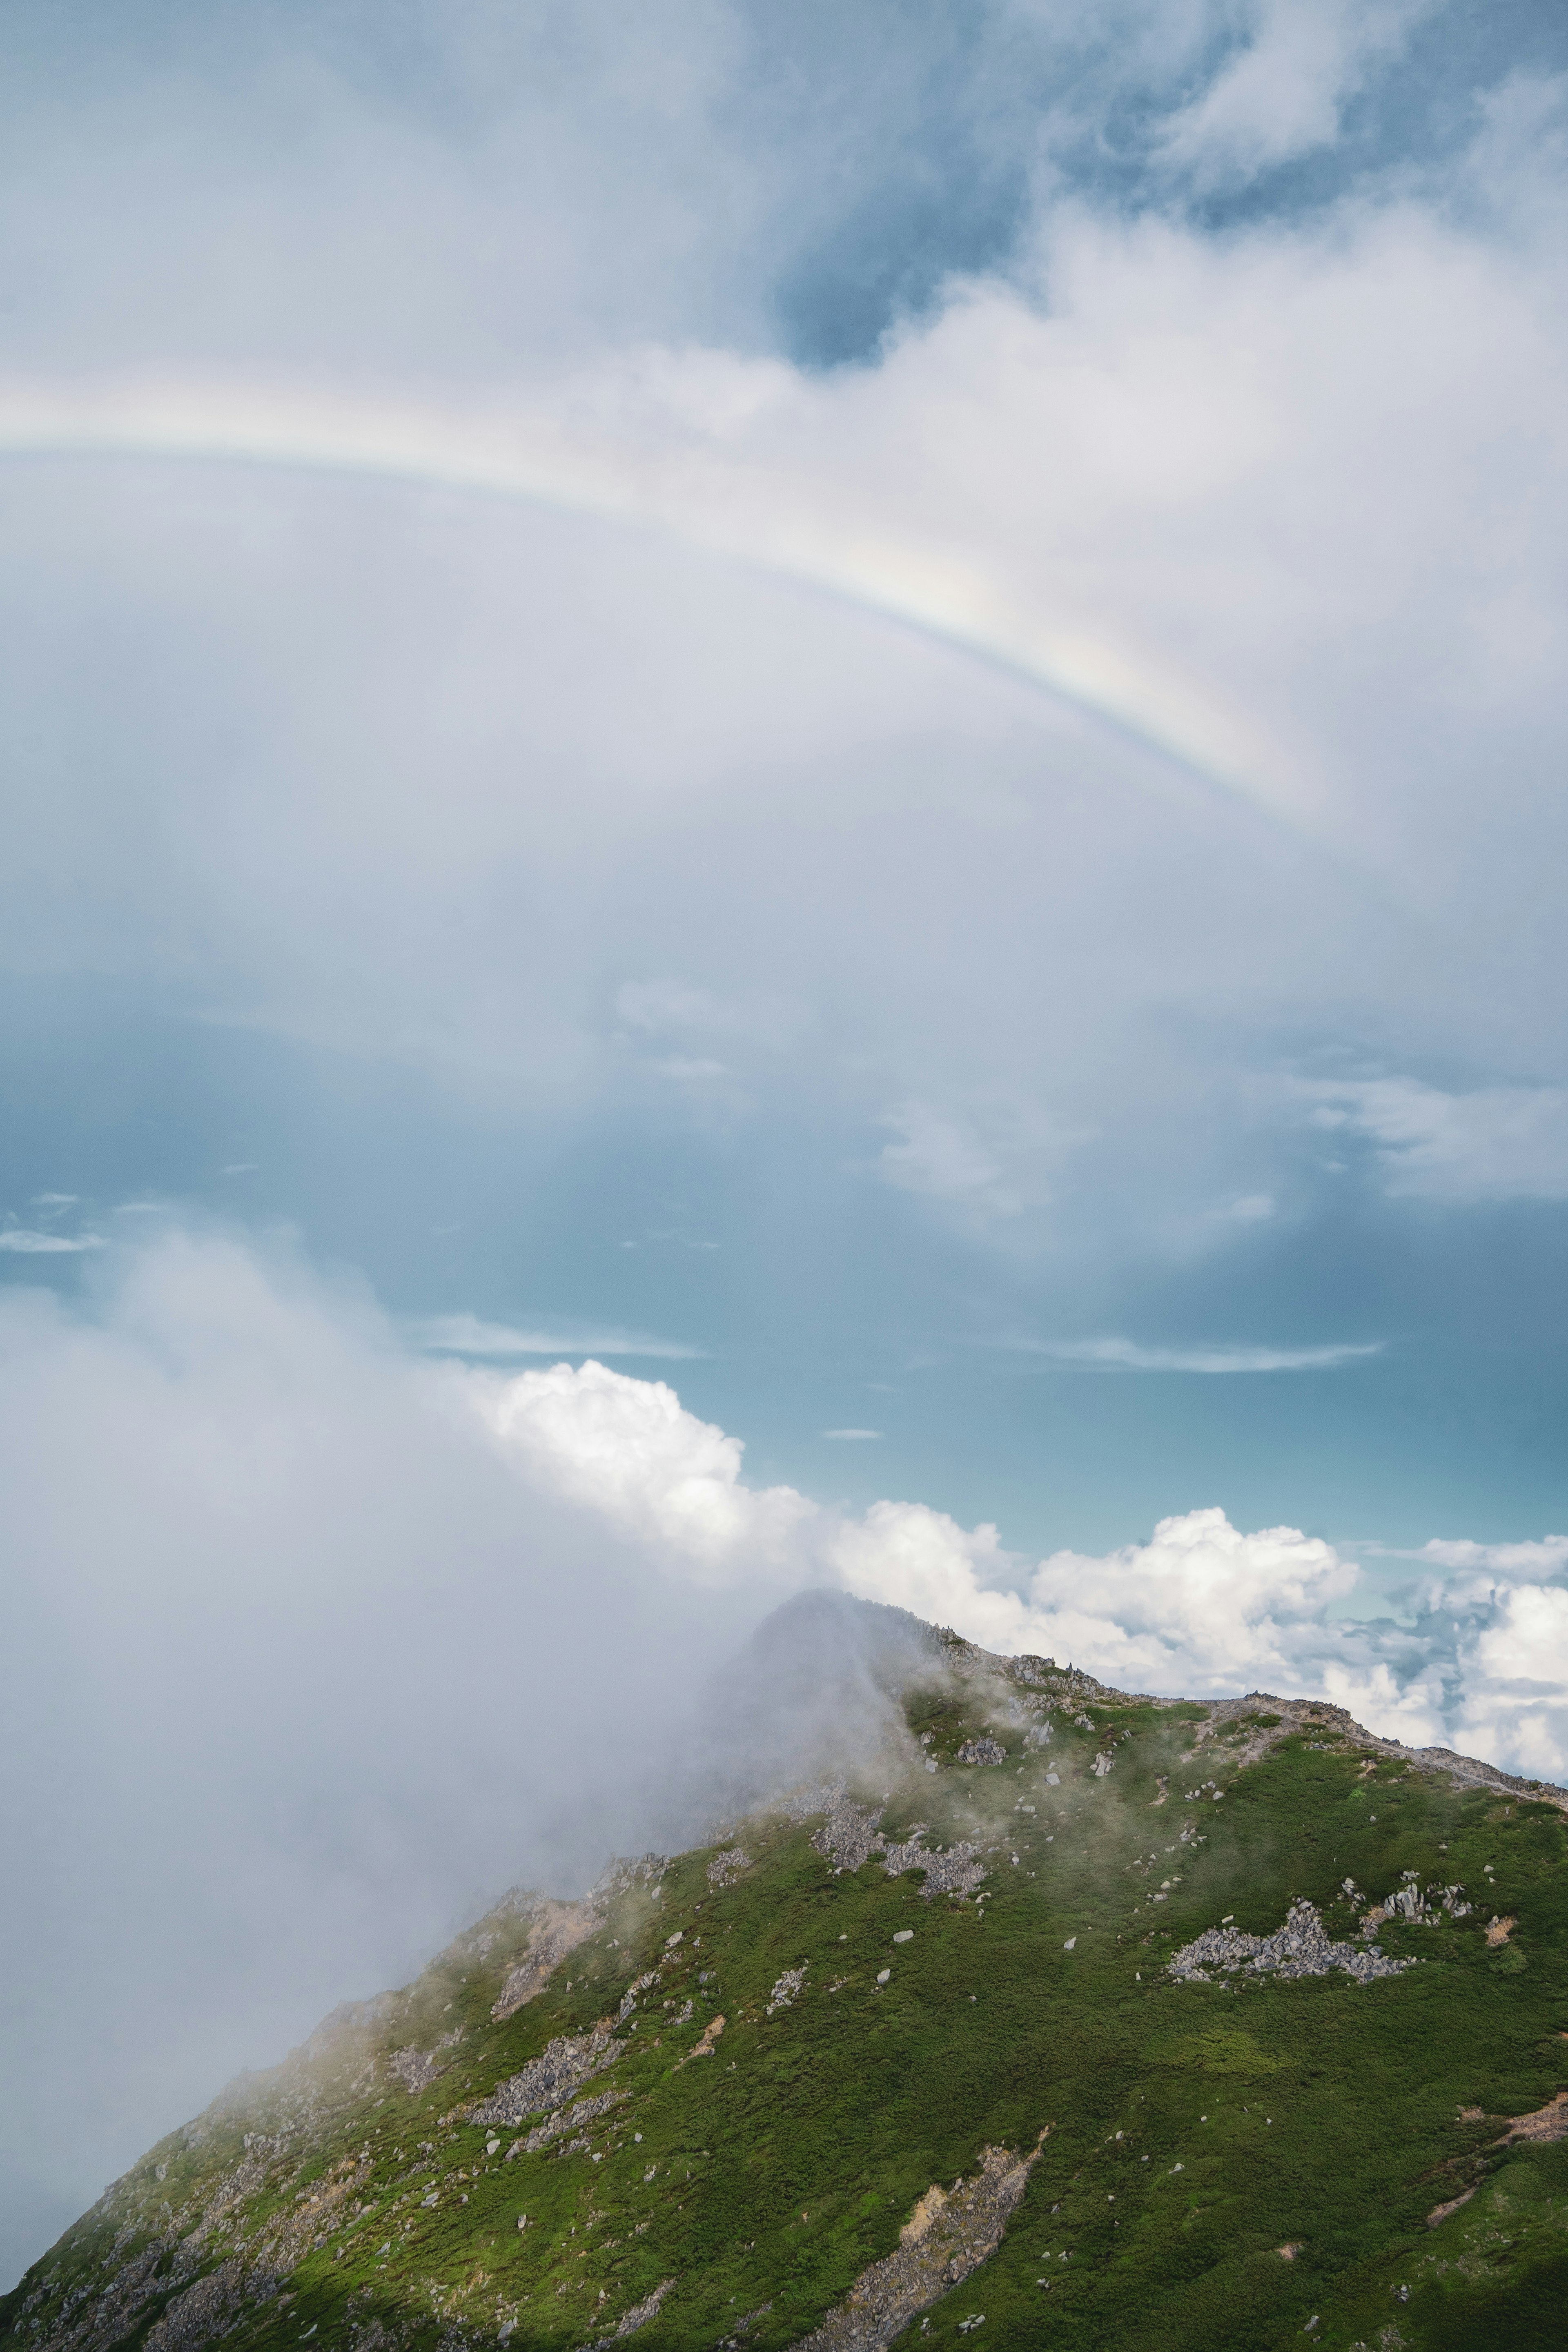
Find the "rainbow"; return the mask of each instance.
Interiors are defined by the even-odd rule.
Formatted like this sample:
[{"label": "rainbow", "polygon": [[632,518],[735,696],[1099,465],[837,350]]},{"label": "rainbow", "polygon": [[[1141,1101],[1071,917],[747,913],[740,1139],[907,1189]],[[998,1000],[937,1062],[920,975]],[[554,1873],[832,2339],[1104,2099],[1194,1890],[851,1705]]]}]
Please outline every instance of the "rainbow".
[{"label": "rainbow", "polygon": [[936,638],[1065,699],[1279,818],[1300,818],[1302,792],[1279,751],[1244,717],[1142,649],[1081,629],[1019,581],[1000,551],[943,544],[875,516],[847,512],[840,486],[783,472],[700,437],[620,438],[576,417],[371,397],[341,389],[143,376],[116,379],[0,382],[0,457],[120,457],[225,461],[372,478],[521,501],[663,531],[691,546],[845,599]]}]

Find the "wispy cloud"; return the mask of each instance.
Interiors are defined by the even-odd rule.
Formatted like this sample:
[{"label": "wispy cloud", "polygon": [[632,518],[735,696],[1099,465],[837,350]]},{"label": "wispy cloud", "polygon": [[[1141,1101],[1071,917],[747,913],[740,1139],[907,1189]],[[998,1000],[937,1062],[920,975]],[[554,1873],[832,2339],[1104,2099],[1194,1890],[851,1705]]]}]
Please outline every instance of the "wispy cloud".
[{"label": "wispy cloud", "polygon": [[837,1441],[868,1441],[881,1439],[885,1433],[879,1430],[849,1427],[823,1430],[821,1433],[824,1438]]},{"label": "wispy cloud", "polygon": [[486,1321],[468,1312],[415,1320],[409,1327],[416,1344],[427,1351],[496,1360],[529,1357],[630,1357],[688,1360],[701,1358],[707,1351],[693,1345],[643,1333],[607,1329],[601,1326],[523,1328]]},{"label": "wispy cloud", "polygon": [[69,1236],[21,1227],[14,1227],[0,1232],[0,1250],[19,1255],[76,1254],[100,1249],[106,1245],[103,1237],[94,1234]]},{"label": "wispy cloud", "polygon": [[1096,1367],[1160,1372],[1236,1374],[1331,1369],[1381,1353],[1384,1342],[1342,1343],[1303,1348],[1288,1348],[1249,1345],[1218,1345],[1205,1347],[1149,1347],[1116,1336],[1076,1341],[1025,1339],[1004,1343],[1019,1352],[1040,1355],[1057,1361]]},{"label": "wispy cloud", "polygon": [[1402,1076],[1306,1083],[1300,1089],[1314,1104],[1311,1124],[1328,1130],[1350,1130],[1375,1143],[1390,1196],[1427,1199],[1459,1205],[1513,1199],[1562,1200],[1568,1198],[1568,1087],[1501,1084],[1453,1094],[1410,1076]]}]

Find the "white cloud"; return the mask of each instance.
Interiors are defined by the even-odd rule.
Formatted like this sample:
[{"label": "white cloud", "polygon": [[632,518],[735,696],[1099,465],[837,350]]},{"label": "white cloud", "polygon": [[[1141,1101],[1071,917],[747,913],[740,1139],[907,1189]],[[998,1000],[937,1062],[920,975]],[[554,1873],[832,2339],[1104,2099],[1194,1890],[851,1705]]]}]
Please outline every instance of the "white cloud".
[{"label": "white cloud", "polygon": [[1436,0],[1253,0],[1251,35],[1206,92],[1175,119],[1159,143],[1164,158],[1191,171],[1200,184],[1250,173],[1330,143],[1338,134],[1344,100],[1362,86],[1371,67],[1397,52],[1420,17],[1431,14]]},{"label": "white cloud", "polygon": [[825,1438],[838,1441],[868,1441],[881,1439],[885,1433],[879,1430],[865,1428],[836,1428],[825,1430],[821,1433]]},{"label": "white cloud", "polygon": [[744,1443],[689,1413],[668,1384],[640,1381],[590,1360],[575,1370],[566,1364],[507,1379],[468,1372],[469,1393],[508,1457],[573,1502],[591,1507],[658,1553],[713,1582],[747,1581],[762,1585],[801,1564],[796,1535],[815,1507],[792,1488],[750,1489],[740,1479]]},{"label": "white cloud", "polygon": [[760,993],[729,997],[673,979],[621,984],[614,1001],[618,1015],[636,1029],[653,1034],[675,1032],[734,1038],[777,1047],[795,1039],[806,1017],[804,1006],[784,996]]},{"label": "white cloud", "polygon": [[93,1234],[71,1236],[22,1227],[0,1228],[0,1250],[18,1255],[73,1254],[97,1250],[105,1246],[103,1237]]},{"label": "white cloud", "polygon": [[[1288,1527],[1242,1531],[1215,1506],[1162,1519],[1150,1539],[1097,1556],[1061,1550],[1036,1562],[1005,1547],[994,1524],[969,1528],[921,1503],[883,1498],[857,1516],[825,1507],[789,1486],[755,1490],[744,1483],[742,1443],[686,1410],[673,1389],[589,1363],[514,1377],[467,1371],[458,1389],[526,1476],[644,1547],[659,1574],[764,1595],[822,1580],[913,1612],[1005,1654],[1026,1650],[1072,1661],[1114,1684],[1164,1695],[1222,1696],[1258,1686],[1328,1697],[1384,1735],[1414,1743],[1457,1743],[1511,1769],[1568,1775],[1568,1665],[1557,1653],[1568,1591],[1542,1580],[1568,1565],[1568,1538],[1494,1547],[1436,1539],[1412,1558],[1439,1572],[1415,1592],[1416,1615],[1408,1626],[1344,1613],[1361,1586],[1361,1567],[1326,1540]],[[828,1432],[826,1437],[870,1438],[876,1432]]]},{"label": "white cloud", "polygon": [[1273,1195],[1267,1193],[1258,1193],[1240,1196],[1229,1204],[1223,1213],[1229,1218],[1239,1223],[1256,1223],[1268,1220],[1275,1215],[1276,1204]]},{"label": "white cloud", "polygon": [[1455,1744],[1474,1744],[1480,1753],[1506,1756],[1520,1772],[1561,1780],[1568,1774],[1568,1588],[1525,1583],[1505,1591],[1491,1622],[1479,1631],[1465,1654],[1465,1696],[1455,1731]]},{"label": "white cloud", "polygon": [[727,1075],[725,1065],[710,1058],[684,1056],[670,1056],[658,1059],[652,1066],[659,1074],[678,1082],[684,1081],[698,1082],[714,1079]]},{"label": "white cloud", "polygon": [[601,1325],[575,1328],[557,1322],[546,1327],[519,1328],[486,1320],[468,1312],[414,1319],[408,1328],[416,1344],[429,1351],[480,1359],[504,1359],[536,1355],[566,1356],[592,1355],[691,1360],[701,1357],[706,1351],[692,1345],[642,1333],[611,1330]]},{"label": "white cloud", "polygon": [[1004,1213],[1014,1213],[1023,1204],[1018,1195],[1004,1183],[1001,1167],[965,1121],[922,1103],[911,1102],[889,1114],[886,1123],[900,1139],[886,1145],[879,1156],[878,1167],[887,1181],[905,1190],[949,1202],[984,1205]]},{"label": "white cloud", "polygon": [[1489,1570],[1502,1576],[1550,1575],[1568,1567],[1568,1537],[1550,1534],[1537,1540],[1488,1543],[1467,1539],[1432,1539],[1411,1557],[1442,1567]]},{"label": "white cloud", "polygon": [[1060,1361],[1115,1369],[1221,1375],[1332,1369],[1381,1353],[1383,1341],[1331,1344],[1298,1348],[1238,1345],[1205,1347],[1152,1347],[1112,1337],[1079,1341],[1021,1340],[1008,1343],[1020,1351],[1041,1355]]},{"label": "white cloud", "polygon": [[1513,1199],[1568,1200],[1568,1089],[1552,1086],[1491,1086],[1455,1094],[1407,1076],[1360,1080],[1304,1082],[1299,1090],[1317,1106],[1311,1117],[1318,1125],[1348,1127],[1376,1144],[1388,1194],[1465,1205]]},{"label": "white cloud", "polygon": [[879,1123],[897,1138],[883,1147],[875,1164],[878,1174],[897,1188],[943,1203],[971,1218],[1013,1220],[1049,1201],[1054,1173],[1073,1150],[1089,1140],[1090,1129],[1060,1125],[1036,1101],[1021,1095],[965,1109],[913,1097],[885,1112]]}]

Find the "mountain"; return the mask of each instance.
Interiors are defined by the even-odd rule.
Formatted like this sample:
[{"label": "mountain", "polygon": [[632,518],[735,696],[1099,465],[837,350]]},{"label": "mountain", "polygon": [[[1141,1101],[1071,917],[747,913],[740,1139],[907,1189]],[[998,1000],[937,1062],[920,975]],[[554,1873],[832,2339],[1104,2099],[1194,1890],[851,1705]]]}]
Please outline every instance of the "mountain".
[{"label": "mountain", "polygon": [[716,1697],[704,1764],[740,1807],[687,1851],[617,1862],[585,1896],[511,1893],[406,1989],[339,2010],[276,2070],[242,2077],[117,2181],[0,2305],[4,2352],[201,2351],[482,2352],[538,2347],[863,2352],[887,2345],[1085,2347],[1563,2347],[1568,2327],[1568,1791],[1371,1736],[1333,1706],[1266,1696],[1211,1704],[1126,1695],[1047,1659],[996,1657],[898,1612],[817,1599],[780,1613]]}]

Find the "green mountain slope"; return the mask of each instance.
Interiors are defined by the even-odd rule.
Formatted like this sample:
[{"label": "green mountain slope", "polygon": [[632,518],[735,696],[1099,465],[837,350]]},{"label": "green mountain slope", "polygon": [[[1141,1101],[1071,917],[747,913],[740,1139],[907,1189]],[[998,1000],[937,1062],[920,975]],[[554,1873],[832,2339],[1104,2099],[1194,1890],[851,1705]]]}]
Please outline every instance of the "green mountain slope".
[{"label": "green mountain slope", "polygon": [[1000,1660],[922,1628],[872,1662],[860,1766],[729,1822],[707,1846],[618,1866],[581,1903],[511,1895],[408,1988],[338,2012],[278,2070],[242,2079],[117,2182],[0,2306],[5,2352],[194,2352],[220,2339],[238,2352],[547,2347],[868,2347],[887,2344],[1160,2347],[1562,2346],[1568,2284],[1568,1793],[1373,1738],[1333,1708],[1300,1702],[1170,1703],[1125,1696],[1040,1659]]}]

